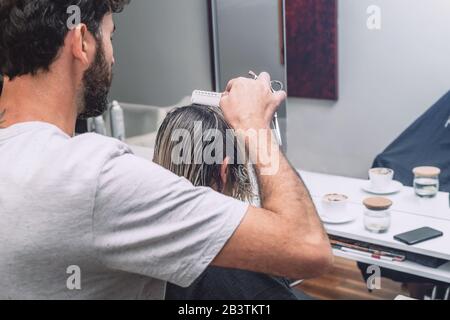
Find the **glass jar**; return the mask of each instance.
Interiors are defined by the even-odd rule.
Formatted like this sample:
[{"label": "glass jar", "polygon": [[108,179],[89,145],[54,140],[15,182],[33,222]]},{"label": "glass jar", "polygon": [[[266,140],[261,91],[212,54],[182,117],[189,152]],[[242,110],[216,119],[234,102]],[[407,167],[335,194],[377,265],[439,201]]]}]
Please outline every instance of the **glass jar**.
[{"label": "glass jar", "polygon": [[422,198],[434,198],[438,194],[440,185],[439,180],[439,176],[441,172],[440,168],[433,167],[418,167],[413,170],[414,176],[414,187],[416,195]]},{"label": "glass jar", "polygon": [[373,233],[384,233],[388,231],[391,225],[391,208],[393,204],[391,200],[382,197],[366,198],[363,203],[365,207],[364,218],[364,223],[365,229]]}]

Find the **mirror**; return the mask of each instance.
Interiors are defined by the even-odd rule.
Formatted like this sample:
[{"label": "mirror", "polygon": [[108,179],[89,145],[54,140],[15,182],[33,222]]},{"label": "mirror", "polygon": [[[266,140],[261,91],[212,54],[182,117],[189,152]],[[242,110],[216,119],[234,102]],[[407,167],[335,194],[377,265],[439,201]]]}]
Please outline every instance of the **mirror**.
[{"label": "mirror", "polygon": [[[247,75],[250,70],[259,73],[263,71],[269,72],[274,80],[282,81],[286,88],[285,47],[284,24],[284,0],[212,0],[210,3],[213,40],[215,87],[217,91],[223,91],[230,79]],[[286,112],[286,101],[280,108],[278,114],[284,151],[287,147],[286,133],[287,129]]]}]

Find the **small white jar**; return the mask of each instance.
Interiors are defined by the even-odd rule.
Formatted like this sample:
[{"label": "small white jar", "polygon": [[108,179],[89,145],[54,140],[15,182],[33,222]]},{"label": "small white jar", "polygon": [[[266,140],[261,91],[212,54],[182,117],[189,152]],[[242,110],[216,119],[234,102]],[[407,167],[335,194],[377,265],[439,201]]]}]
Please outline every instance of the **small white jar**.
[{"label": "small white jar", "polygon": [[391,209],[393,202],[386,198],[380,197],[366,198],[363,203],[365,207],[364,218],[364,225],[366,230],[373,233],[386,233],[389,229],[391,225]]},{"label": "small white jar", "polygon": [[422,198],[434,198],[438,194],[440,186],[439,177],[441,170],[435,167],[418,167],[413,170],[414,176],[414,188],[416,195]]}]

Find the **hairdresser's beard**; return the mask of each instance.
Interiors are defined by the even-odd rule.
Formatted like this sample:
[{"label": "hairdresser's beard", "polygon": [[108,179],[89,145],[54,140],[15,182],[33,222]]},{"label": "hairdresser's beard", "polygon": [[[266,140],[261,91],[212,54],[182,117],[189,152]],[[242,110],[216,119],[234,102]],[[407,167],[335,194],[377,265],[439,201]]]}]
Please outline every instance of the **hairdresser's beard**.
[{"label": "hairdresser's beard", "polygon": [[80,119],[87,119],[93,117],[97,117],[105,113],[108,107],[108,96],[112,81],[112,66],[109,66],[106,60],[104,51],[100,40],[97,44],[95,59],[91,66],[85,71],[83,78],[83,91],[81,99],[80,113],[78,117]]}]

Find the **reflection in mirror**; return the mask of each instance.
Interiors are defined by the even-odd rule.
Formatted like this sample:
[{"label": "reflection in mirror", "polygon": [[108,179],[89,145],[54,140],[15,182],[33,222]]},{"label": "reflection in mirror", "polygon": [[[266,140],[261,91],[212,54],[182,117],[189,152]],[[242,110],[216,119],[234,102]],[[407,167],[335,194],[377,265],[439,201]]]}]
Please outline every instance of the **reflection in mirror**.
[{"label": "reflection in mirror", "polygon": [[[284,1],[264,0],[212,0],[211,5],[211,16],[213,36],[215,84],[216,90],[223,91],[230,79],[248,75],[249,70],[259,73],[265,71],[270,73],[273,80],[277,80],[286,84],[286,77],[284,45]],[[286,102],[279,109],[278,116],[283,144],[285,150],[287,145],[286,132]]]}]

